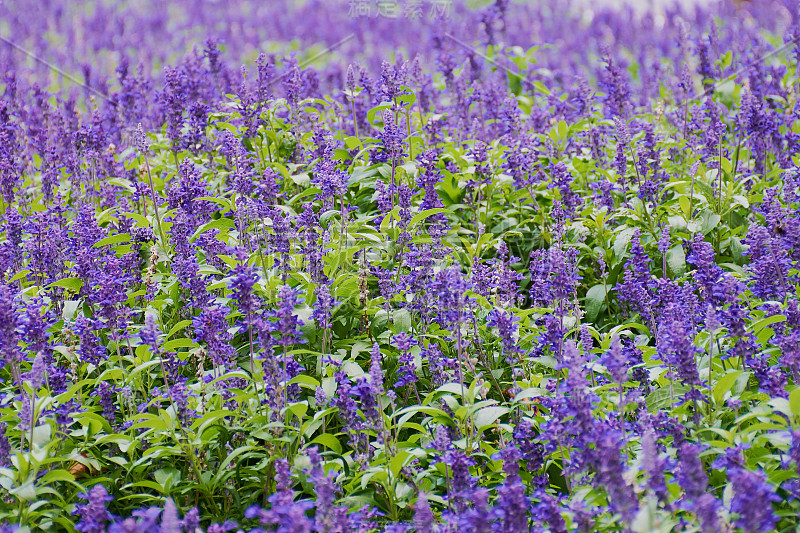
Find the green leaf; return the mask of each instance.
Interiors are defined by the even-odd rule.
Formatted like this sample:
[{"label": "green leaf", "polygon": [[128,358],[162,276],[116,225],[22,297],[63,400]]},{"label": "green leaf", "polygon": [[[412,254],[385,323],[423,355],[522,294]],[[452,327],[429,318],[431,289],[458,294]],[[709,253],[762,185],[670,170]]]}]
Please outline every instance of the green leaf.
[{"label": "green leaf", "polygon": [[464,388],[461,384],[457,383],[448,383],[441,386],[436,389],[436,392],[446,392],[450,394],[461,396],[462,394],[462,389]]},{"label": "green leaf", "polygon": [[382,113],[383,110],[390,109],[393,104],[388,102],[384,102],[368,110],[367,115],[367,120],[370,124],[374,124],[375,115],[380,112]]},{"label": "green leaf", "polygon": [[735,370],[721,377],[714,386],[713,391],[713,397],[715,402],[719,403],[723,400],[725,393],[729,391],[735,384],[738,378],[743,372],[739,370]]},{"label": "green leaf", "polygon": [[168,495],[171,491],[173,485],[180,482],[181,476],[180,471],[174,468],[163,468],[158,470],[153,474],[157,483],[161,486],[164,494]]},{"label": "green leaf", "polygon": [[516,395],[513,400],[514,403],[517,403],[527,399],[546,397],[550,395],[550,394],[546,389],[538,387],[531,387],[523,390]]},{"label": "green leaf", "polygon": [[107,180],[106,179],[106,183],[117,185],[127,190],[128,192],[135,193],[136,189],[131,181],[127,179],[123,178],[112,178]]},{"label": "green leaf", "polygon": [[110,430],[110,425],[108,421],[99,414],[91,412],[84,412],[73,416],[81,425],[86,426],[91,425],[90,434],[96,433],[103,429]]},{"label": "green leaf", "polygon": [[29,269],[25,269],[18,272],[6,282],[9,286],[18,280],[23,279],[27,279],[29,276],[31,272]]},{"label": "green leaf", "polygon": [[768,317],[764,318],[752,324],[751,329],[753,333],[757,335],[760,331],[769,326],[773,324],[786,321],[787,317],[783,315],[775,315]]},{"label": "green leaf", "polygon": [[229,469],[228,466],[239,456],[257,449],[252,446],[242,446],[237,448],[231,453],[226,456],[213,479],[213,486],[218,484],[229,476],[235,473],[235,469]]},{"label": "green leaf", "polygon": [[475,425],[480,432],[482,428],[495,423],[498,418],[509,412],[509,408],[500,406],[490,406],[478,410],[474,418]]},{"label": "green leaf", "polygon": [[447,417],[447,414],[441,409],[430,406],[414,405],[402,409],[398,411],[393,414],[393,418],[399,417],[407,413],[415,413],[413,414],[421,413],[426,414],[430,416],[440,416]]},{"label": "green leaf", "polygon": [[315,390],[321,384],[318,380],[313,377],[308,375],[300,374],[291,379],[288,383],[289,385],[294,384],[298,384],[305,385],[312,390]]},{"label": "green leaf", "polygon": [[795,416],[800,416],[800,386],[790,393],[789,401],[791,413]]},{"label": "green leaf", "polygon": [[289,405],[285,410],[295,415],[301,422],[304,416],[308,409],[308,402],[297,402]]},{"label": "green leaf", "polygon": [[19,499],[31,502],[37,499],[37,493],[35,485],[32,479],[13,489],[8,491],[11,494],[18,497]]},{"label": "green leaf", "polygon": [[689,390],[689,387],[683,385],[675,384],[670,392],[670,387],[666,386],[658,389],[653,392],[646,398],[646,404],[649,412],[656,412],[660,410],[668,408],[672,405],[674,400],[678,400],[681,396],[683,394]]},{"label": "green leaf", "polygon": [[604,284],[599,284],[590,288],[586,296],[586,301],[585,305],[586,309],[586,317],[589,322],[595,322],[600,310],[605,302],[605,300],[607,293],[607,286]]},{"label": "green leaf", "polygon": [[431,208],[433,209],[428,209],[421,212],[412,217],[409,223],[409,227],[413,228],[420,222],[436,214],[442,213],[446,213],[452,215],[452,211],[442,208]]},{"label": "green leaf", "polygon": [[196,419],[192,426],[193,429],[201,428],[201,433],[204,428],[222,418],[228,417],[235,420],[241,416],[239,413],[225,409],[219,409],[204,414],[204,416],[200,419]]},{"label": "green leaf", "polygon": [[124,242],[130,242],[131,238],[130,233],[120,233],[122,234],[113,235],[102,239],[93,245],[94,248],[98,248],[103,246],[112,245],[118,244]]},{"label": "green leaf", "polygon": [[200,226],[189,239],[191,243],[204,233],[208,231],[216,229],[222,231],[227,231],[233,229],[235,225],[234,221],[229,218],[222,218],[213,220]]},{"label": "green leaf", "polygon": [[668,269],[677,277],[683,275],[686,269],[685,253],[682,244],[678,244],[667,250],[667,259]]},{"label": "green leaf", "polygon": [[740,195],[733,195],[732,200],[733,198],[733,201],[731,205],[732,207],[737,205],[741,206],[746,209],[748,209],[750,205],[748,200],[746,196]]},{"label": "green leaf", "polygon": [[171,328],[166,337],[169,338],[173,336],[174,334],[192,324],[192,320],[181,320]]},{"label": "green leaf", "polygon": [[324,433],[316,437],[310,444],[320,444],[337,453],[341,455],[342,451],[341,443],[339,441],[336,437],[328,433]]},{"label": "green leaf", "polygon": [[131,372],[130,377],[131,379],[137,376],[142,372],[148,369],[160,364],[160,359],[153,359],[139,365]]},{"label": "green leaf", "polygon": [[681,196],[677,198],[682,212],[687,218],[690,213],[691,202],[689,196]]},{"label": "green leaf", "polygon": [[569,129],[567,124],[565,120],[560,120],[557,126],[558,137],[560,141],[566,141],[568,138],[568,133]]},{"label": "green leaf", "polygon": [[412,91],[411,93],[409,88],[405,88],[406,91],[410,91],[406,94],[403,94],[397,97],[397,101],[401,103],[412,105],[417,102],[416,96]]},{"label": "green leaf", "polygon": [[153,481],[145,480],[146,481],[141,481],[125,485],[123,488],[134,487],[139,487],[148,488],[156,491],[159,493],[163,493],[163,487],[159,484]]},{"label": "green leaf", "polygon": [[119,214],[124,217],[134,219],[132,220],[136,221],[138,227],[151,227],[152,223],[145,217],[137,213],[129,212],[124,212]]},{"label": "green leaf", "polygon": [[227,209],[227,210],[231,210],[231,206],[230,201],[224,198],[215,197],[209,196],[197,197],[196,200],[203,200],[215,203],[220,206]]},{"label": "green leaf", "polygon": [[543,82],[539,81],[535,81],[531,84],[538,90],[536,91],[540,92],[545,95],[550,96],[551,92]]},{"label": "green leaf", "polygon": [[381,222],[380,229],[382,234],[386,235],[387,231],[391,223],[396,227],[399,221],[398,217],[399,211],[399,207],[392,210],[388,213],[386,215]]},{"label": "green leaf", "polygon": [[110,435],[106,435],[98,439],[96,442],[97,445],[108,443],[113,443],[117,445],[123,453],[126,453],[128,450],[135,442],[131,437],[127,435],[117,434],[112,434]]},{"label": "green leaf", "polygon": [[83,287],[84,283],[83,279],[77,278],[64,278],[48,285],[47,287],[60,287],[68,289],[73,292],[77,292]]},{"label": "green leaf", "polygon": [[307,187],[310,183],[310,175],[306,171],[302,173],[294,174],[289,177],[296,185],[303,187]]},{"label": "green leaf", "polygon": [[394,476],[398,476],[402,468],[406,466],[410,460],[415,457],[408,451],[403,449],[399,449],[397,453],[392,459],[389,466],[390,470]]},{"label": "green leaf", "polygon": [[173,339],[168,341],[163,344],[163,349],[166,351],[171,351],[180,348],[188,348],[199,347],[196,343],[190,339],[186,338],[179,338],[177,339]]},{"label": "green leaf", "polygon": [[701,228],[701,232],[705,235],[709,233],[716,228],[722,218],[717,214],[710,211],[705,211],[702,218]]},{"label": "green leaf", "polygon": [[[161,431],[165,432],[169,429],[165,420],[158,415],[145,413],[136,417],[142,421],[133,424],[132,429],[144,428],[147,429],[152,429],[156,431]],[[146,460],[146,457],[142,458]]]},{"label": "green leaf", "polygon": [[370,166],[362,166],[356,167],[350,175],[347,180],[348,185],[354,185],[359,183],[379,173],[378,165],[374,165]]},{"label": "green leaf", "polygon": [[357,137],[353,136],[349,136],[345,138],[345,146],[346,146],[348,150],[353,150],[352,149],[362,145],[363,144],[361,140]]},{"label": "green leaf", "polygon": [[627,250],[628,246],[633,235],[637,228],[626,228],[620,232],[617,236],[614,241],[614,255],[618,258],[622,258]]},{"label": "green leaf", "polygon": [[410,312],[405,308],[392,311],[392,321],[394,325],[398,332],[402,332],[407,331],[411,328],[411,317]]},{"label": "green leaf", "polygon": [[723,70],[729,67],[732,63],[733,58],[732,51],[728,49],[728,51],[721,55],[719,61],[720,65]]},{"label": "green leaf", "polygon": [[75,476],[68,471],[63,469],[59,469],[50,471],[39,479],[39,483],[44,485],[48,484],[52,482],[61,481],[65,482],[74,483],[75,481]]}]

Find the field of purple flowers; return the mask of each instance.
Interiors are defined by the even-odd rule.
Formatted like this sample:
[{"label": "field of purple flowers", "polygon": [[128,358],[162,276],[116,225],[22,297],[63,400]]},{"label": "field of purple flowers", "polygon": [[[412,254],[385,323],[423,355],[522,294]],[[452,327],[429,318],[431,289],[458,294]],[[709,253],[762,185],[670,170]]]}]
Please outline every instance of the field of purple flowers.
[{"label": "field of purple flowers", "polygon": [[568,2],[307,0],[212,2],[137,0],[72,2],[12,0],[0,7],[0,532],[166,533],[279,532],[790,532],[800,527],[800,8],[796,0],[719,1],[701,7],[642,10],[579,7]]}]

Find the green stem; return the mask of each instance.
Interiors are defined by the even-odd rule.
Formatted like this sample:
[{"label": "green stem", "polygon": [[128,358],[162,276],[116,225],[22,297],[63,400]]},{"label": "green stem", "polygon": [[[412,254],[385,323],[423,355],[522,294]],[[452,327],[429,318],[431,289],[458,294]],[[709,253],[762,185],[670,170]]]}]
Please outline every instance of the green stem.
[{"label": "green stem", "polygon": [[162,243],[162,245],[166,252],[166,241],[162,227],[157,201],[148,158],[146,152],[143,150],[143,156],[145,161],[145,165],[149,181],[151,196],[154,205],[154,209],[157,226]]}]

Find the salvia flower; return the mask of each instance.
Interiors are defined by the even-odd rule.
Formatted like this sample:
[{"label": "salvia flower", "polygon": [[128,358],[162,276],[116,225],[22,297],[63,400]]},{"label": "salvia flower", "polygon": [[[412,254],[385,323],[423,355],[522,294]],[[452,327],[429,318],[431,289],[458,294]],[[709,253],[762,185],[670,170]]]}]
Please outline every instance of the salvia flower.
[{"label": "salvia flower", "polygon": [[398,377],[395,386],[400,387],[415,383],[417,380],[416,372],[417,368],[414,362],[414,356],[411,351],[411,347],[417,344],[416,340],[405,332],[402,332],[395,337],[395,343],[400,353],[399,362]]},{"label": "salvia flower", "polygon": [[487,314],[487,326],[497,328],[498,336],[500,339],[503,353],[509,363],[513,365],[516,361],[516,355],[521,351],[517,345],[517,341],[518,323],[520,319],[509,312],[494,308]]},{"label": "salvia flower", "polygon": [[730,511],[738,516],[735,522],[742,530],[752,532],[765,532],[774,530],[778,518],[769,502],[780,502],[781,498],[772,486],[768,484],[763,473],[749,470],[739,467],[727,470],[733,486],[733,497],[730,504]]},{"label": "salvia flower", "polygon": [[86,493],[79,495],[79,497],[87,502],[77,505],[74,513],[80,517],[75,529],[83,533],[105,533],[108,522],[112,517],[106,508],[106,504],[114,499],[109,494],[103,485],[96,484]]}]

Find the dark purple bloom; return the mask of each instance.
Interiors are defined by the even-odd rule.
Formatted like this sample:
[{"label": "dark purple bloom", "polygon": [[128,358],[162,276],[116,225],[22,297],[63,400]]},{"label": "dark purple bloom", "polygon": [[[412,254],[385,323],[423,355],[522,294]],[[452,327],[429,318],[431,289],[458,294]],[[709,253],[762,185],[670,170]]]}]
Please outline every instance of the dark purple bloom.
[{"label": "dark purple bloom", "polygon": [[304,323],[295,312],[295,307],[302,301],[299,297],[299,292],[288,285],[284,285],[278,290],[279,305],[273,315],[275,321],[273,327],[273,332],[277,334],[278,338],[277,343],[285,347],[302,342],[302,331],[299,329]]},{"label": "dark purple bloom", "polygon": [[179,381],[170,387],[170,396],[179,420],[183,426],[187,426],[191,424],[193,419],[199,416],[195,409],[189,407],[189,398],[196,395],[189,390],[184,381]]},{"label": "dark purple bloom", "polygon": [[634,313],[638,313],[647,321],[652,320],[653,312],[651,301],[652,297],[650,291],[652,287],[652,277],[650,271],[650,259],[641,243],[639,230],[637,228],[631,238],[631,254],[626,264],[623,280],[616,288],[620,300]]},{"label": "dark purple bloom", "polygon": [[434,533],[434,518],[426,493],[420,493],[415,505],[414,523],[416,527],[416,531],[420,533]]},{"label": "dark purple bloom", "polygon": [[7,424],[4,422],[0,422],[0,466],[5,467],[10,467],[11,465],[10,457],[11,449],[10,445],[6,432],[8,428]]},{"label": "dark purple bloom", "polygon": [[193,325],[195,333],[195,342],[206,344],[207,353],[215,366],[231,365],[236,356],[235,348],[229,344],[232,336],[228,331],[229,327],[225,308],[218,306],[210,306],[202,309],[198,316],[193,319]]},{"label": "dark purple bloom", "polygon": [[708,479],[702,463],[698,456],[701,450],[700,446],[685,442],[680,445],[678,457],[678,463],[679,467],[677,479],[685,494],[684,498],[680,503],[686,509],[696,513],[702,527],[702,531],[710,533],[719,530],[718,517],[717,513],[721,506],[719,502],[707,491],[708,485]]},{"label": "dark purple bloom", "polygon": [[80,518],[74,529],[83,533],[105,533],[107,523],[112,517],[106,508],[106,504],[114,499],[101,484],[96,484],[89,491],[78,496],[87,503],[77,505],[73,514],[79,515]]},{"label": "dark purple bloom", "polygon": [[690,391],[685,394],[684,401],[690,400],[695,401],[705,399],[698,389],[702,384],[700,380],[695,356],[702,351],[693,344],[694,335],[685,326],[681,320],[666,319],[659,325],[658,334],[657,349],[661,360],[671,367],[684,385],[690,387]]},{"label": "dark purple bloom", "polygon": [[612,338],[609,351],[602,357],[602,362],[609,372],[614,382],[619,385],[623,385],[628,381],[627,370],[627,358],[624,356],[620,339],[617,334]]},{"label": "dark purple bloom", "polygon": [[621,446],[624,436],[614,429],[600,426],[596,428],[595,432],[591,438],[595,445],[595,449],[586,451],[587,466],[596,473],[593,480],[596,485],[605,489],[608,494],[609,508],[614,512],[620,513],[625,521],[629,523],[634,519],[638,507],[636,496],[626,480],[625,473],[625,465],[621,456]]},{"label": "dark purple bloom", "polygon": [[80,314],[76,320],[74,326],[74,332],[80,340],[80,344],[78,348],[77,352],[82,361],[92,364],[96,366],[107,357],[107,350],[101,339],[96,333],[101,330],[102,326],[100,322],[92,318],[87,318]]},{"label": "dark purple bloom", "polygon": [[625,72],[612,55],[610,50],[604,46],[602,52],[605,66],[600,79],[600,85],[606,91],[605,103],[608,115],[616,117],[625,117],[631,105],[630,98],[631,90],[628,77]]},{"label": "dark purple bloom", "polygon": [[395,386],[400,387],[407,385],[412,384],[417,382],[416,370],[416,366],[414,362],[414,356],[411,351],[411,347],[417,344],[416,340],[405,332],[401,332],[395,338],[395,344],[400,352],[398,373],[398,377]]},{"label": "dark purple bloom", "polygon": [[325,473],[324,466],[322,459],[316,447],[312,447],[308,451],[311,467],[308,473],[308,480],[314,487],[316,495],[316,505],[315,528],[319,531],[329,533],[346,533],[350,530],[347,515],[348,508],[343,506],[335,506],[336,494],[339,490],[329,475]]},{"label": "dark purple bloom", "polygon": [[330,292],[329,286],[325,284],[321,284],[316,286],[314,290],[317,299],[312,316],[320,329],[329,329],[331,326],[331,312],[334,306],[338,305],[339,302],[334,299]]},{"label": "dark purple bloom", "polygon": [[666,481],[665,472],[669,471],[671,466],[670,461],[661,457],[659,453],[659,445],[657,437],[654,431],[647,429],[641,437],[642,461],[642,468],[648,476],[647,482],[647,486],[658,498],[660,502],[669,508],[671,506],[670,495]]},{"label": "dark purple bloom", "polygon": [[567,533],[566,523],[561,513],[563,504],[560,498],[551,495],[541,489],[534,494],[534,498],[540,500],[532,506],[531,513],[536,523],[541,523],[544,527],[532,529],[531,531],[540,532],[548,531],[551,533]]},{"label": "dark purple bloom", "polygon": [[178,514],[178,510],[172,498],[168,498],[165,502],[161,517],[160,532],[163,533],[182,533],[182,526]]},{"label": "dark purple bloom", "polygon": [[769,298],[773,297],[781,299],[786,295],[791,293],[791,285],[797,283],[798,278],[789,272],[793,267],[791,259],[784,248],[769,235],[769,231],[763,226],[754,224],[750,226],[747,237],[744,241],[748,246],[747,254],[750,258],[750,262],[747,268],[750,278],[753,282],[751,289],[756,296],[762,298]]},{"label": "dark purple bloom", "polygon": [[403,135],[396,123],[394,114],[389,110],[384,110],[383,117],[384,129],[378,136],[382,143],[376,152],[374,157],[377,162],[396,162],[404,156],[404,143]]},{"label": "dark purple bloom", "polygon": [[749,470],[738,467],[726,471],[733,485],[733,497],[730,504],[730,512],[739,515],[734,523],[745,531],[752,532],[760,532],[773,531],[778,517],[775,513],[770,502],[780,502],[781,498],[775,491],[774,487],[767,483],[765,476],[762,472]]},{"label": "dark purple bloom", "polygon": [[254,289],[259,276],[254,267],[248,264],[248,254],[240,248],[235,251],[238,263],[234,268],[229,284],[229,286],[232,291],[232,297],[238,305],[238,309],[244,317],[242,323],[242,329],[245,330],[253,325],[253,321],[260,309],[261,305],[260,299],[255,293]]},{"label": "dark purple bloom", "polygon": [[459,528],[463,531],[467,531],[475,533],[490,533],[492,530],[492,524],[493,516],[488,504],[488,491],[482,487],[478,487],[473,492],[471,498],[473,503],[472,507],[462,511],[457,516],[458,520],[457,523]]},{"label": "dark purple bloom", "polygon": [[16,310],[16,305],[14,300],[15,294],[9,286],[4,284],[0,284],[0,356],[2,357],[0,366],[4,365],[6,362],[19,363],[22,357],[19,345],[20,340],[17,332],[18,316]]},{"label": "dark purple bloom", "polygon": [[182,147],[181,139],[182,129],[184,122],[184,111],[186,103],[186,98],[181,81],[181,76],[179,68],[165,67],[164,72],[164,86],[161,96],[161,104],[163,108],[166,119],[167,127],[167,135],[172,141],[172,149],[176,151]]},{"label": "dark purple bloom", "polygon": [[512,445],[499,452],[503,460],[503,469],[507,478],[498,490],[498,502],[492,510],[499,522],[494,530],[504,533],[528,533],[528,527],[530,502],[525,493],[525,487],[519,475],[519,466],[518,462],[521,457],[520,452]]},{"label": "dark purple bloom", "polygon": [[292,488],[292,482],[287,460],[282,458],[275,461],[275,466],[277,486],[277,491],[268,498],[271,505],[268,511],[256,506],[252,506],[245,511],[245,517],[251,519],[257,519],[262,526],[269,527],[276,531],[298,533],[312,533],[314,524],[313,520],[307,516],[306,512],[314,507],[314,503],[308,500],[294,501],[295,492]]},{"label": "dark purple bloom", "polygon": [[518,324],[519,318],[508,312],[495,308],[487,314],[487,326],[497,328],[503,352],[507,360],[512,366],[516,363],[517,355],[520,351],[516,338],[518,330]]},{"label": "dark purple bloom", "polygon": [[102,416],[111,423],[112,427],[115,425],[116,413],[117,410],[115,404],[115,395],[116,389],[107,382],[103,381],[98,386],[99,404],[102,409]]}]

